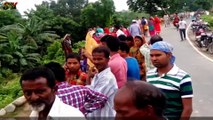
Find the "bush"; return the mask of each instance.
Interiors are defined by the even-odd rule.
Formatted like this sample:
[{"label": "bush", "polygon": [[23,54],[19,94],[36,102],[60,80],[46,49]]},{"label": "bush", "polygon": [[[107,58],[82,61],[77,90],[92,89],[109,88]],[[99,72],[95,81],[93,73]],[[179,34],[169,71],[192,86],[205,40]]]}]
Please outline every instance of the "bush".
[{"label": "bush", "polygon": [[209,14],[211,15],[203,15],[202,18],[204,21],[208,22],[212,30],[213,28],[213,14]]},{"label": "bush", "polygon": [[1,79],[0,83],[3,81],[1,80],[8,79],[13,79],[18,75],[14,74],[13,74],[12,70],[11,70],[7,68],[1,68],[0,71],[0,79]]},{"label": "bush", "polygon": [[43,63],[44,64],[48,63],[52,61],[59,62],[57,63],[63,64],[65,60],[64,55],[64,53],[62,49],[61,42],[60,40],[56,40],[58,41],[54,41],[47,49],[47,55],[44,56]]},{"label": "bush", "polygon": [[19,81],[20,77],[16,77],[15,79],[11,80],[4,81],[4,82],[0,84],[0,102],[1,100],[0,104],[0,108],[2,108],[9,104],[10,103],[17,98],[23,95],[20,84],[19,85]]},{"label": "bush", "polygon": [[85,41],[83,40],[81,41],[80,41],[76,43],[74,43],[73,48],[72,47],[73,52],[78,53],[80,48],[86,47],[85,46]]}]

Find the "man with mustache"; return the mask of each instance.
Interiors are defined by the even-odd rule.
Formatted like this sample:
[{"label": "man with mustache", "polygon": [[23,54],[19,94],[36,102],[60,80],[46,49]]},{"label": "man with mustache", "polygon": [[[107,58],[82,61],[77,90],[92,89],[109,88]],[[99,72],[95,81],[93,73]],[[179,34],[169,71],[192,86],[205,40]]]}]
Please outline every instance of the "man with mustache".
[{"label": "man with mustache", "polygon": [[166,108],[164,114],[169,120],[189,120],[190,116],[192,112],[192,102],[193,94],[192,83],[191,78],[188,73],[187,73],[178,67],[174,64],[175,60],[175,56],[172,54],[173,48],[169,43],[162,41],[161,41],[154,43],[151,47],[150,54],[150,58],[153,64],[156,68],[153,69],[147,72],[147,81],[152,84],[161,89],[161,90],[165,95],[167,99]]},{"label": "man with mustache", "polygon": [[54,93],[58,90],[55,86],[55,78],[54,74],[50,69],[43,67],[39,67],[31,69],[30,69],[25,72],[24,73],[21,77],[20,82],[23,92],[25,97],[32,109],[32,111],[30,117],[32,117],[36,119],[49,119],[57,117],[58,120],[62,117],[68,117],[66,118],[75,117],[79,117],[83,119],[85,119],[83,113],[82,113],[77,109],[73,107],[63,103]]},{"label": "man with mustache", "polygon": [[[114,75],[111,71],[110,67],[108,67],[109,58],[110,54],[110,50],[106,47],[104,46],[100,46],[93,49],[92,54],[92,56],[93,62],[98,71],[92,70],[90,71],[88,75],[92,79],[91,83],[88,87],[97,92],[99,92],[107,96],[108,98],[107,102],[104,107],[100,110],[97,110],[95,111],[91,114],[88,116],[105,117],[113,117],[115,116],[115,112],[113,109],[113,101],[116,90],[117,92],[118,87],[116,81],[116,79]],[[93,76],[94,74],[94,78]]]}]

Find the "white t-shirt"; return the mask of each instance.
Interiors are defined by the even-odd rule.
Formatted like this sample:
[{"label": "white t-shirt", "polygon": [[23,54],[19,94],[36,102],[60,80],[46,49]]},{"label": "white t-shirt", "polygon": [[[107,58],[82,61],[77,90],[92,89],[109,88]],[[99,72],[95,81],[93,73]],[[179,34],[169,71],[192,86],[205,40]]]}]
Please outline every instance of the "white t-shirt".
[{"label": "white t-shirt", "polygon": [[117,37],[121,35],[125,35],[124,32],[119,29],[119,31],[118,29],[116,33]]},{"label": "white t-shirt", "polygon": [[186,24],[187,26],[186,21],[182,20],[183,21],[179,21],[178,25],[179,23],[179,29],[186,29]]},{"label": "white t-shirt", "polygon": [[[55,95],[55,100],[53,104],[47,117],[47,120],[51,120],[51,118],[54,118],[54,120],[69,120],[69,119],[78,117],[79,119],[80,120],[86,120],[85,117],[82,112],[78,109],[64,103],[56,96]],[[32,111],[30,115],[30,117],[34,120],[36,120],[39,116],[38,117],[38,112],[36,111]]]}]

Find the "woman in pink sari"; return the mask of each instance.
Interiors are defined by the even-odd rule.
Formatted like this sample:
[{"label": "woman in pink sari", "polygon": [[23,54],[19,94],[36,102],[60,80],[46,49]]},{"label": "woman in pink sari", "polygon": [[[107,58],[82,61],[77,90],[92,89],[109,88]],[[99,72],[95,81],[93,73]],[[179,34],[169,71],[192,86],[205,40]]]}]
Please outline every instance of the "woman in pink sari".
[{"label": "woman in pink sari", "polygon": [[156,34],[160,35],[161,29],[161,20],[157,17],[159,16],[155,15],[154,22],[154,29],[155,27]]}]

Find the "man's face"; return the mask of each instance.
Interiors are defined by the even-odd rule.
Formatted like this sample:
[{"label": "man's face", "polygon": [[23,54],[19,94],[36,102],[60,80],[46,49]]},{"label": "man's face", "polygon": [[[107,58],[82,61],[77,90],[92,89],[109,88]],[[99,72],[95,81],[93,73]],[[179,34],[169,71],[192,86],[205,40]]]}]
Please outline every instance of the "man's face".
[{"label": "man's face", "polygon": [[167,53],[157,50],[151,50],[150,53],[150,58],[152,62],[152,63],[155,67],[160,68],[167,66],[170,62],[171,54]]},{"label": "man's face", "polygon": [[53,103],[55,99],[55,89],[51,88],[48,86],[47,79],[43,77],[39,77],[33,81],[32,80],[28,80],[22,81],[22,89],[25,97],[28,102],[32,108],[33,110],[42,111],[47,107],[51,108]]},{"label": "man's face", "polygon": [[80,64],[78,60],[75,58],[68,58],[66,64],[70,72],[78,72],[80,68]]},{"label": "man's face", "polygon": [[94,53],[92,53],[93,60],[95,67],[99,70],[97,71],[101,71],[105,69],[106,69],[106,68],[108,64],[109,59],[107,57],[106,59],[104,53],[100,53],[96,52]]},{"label": "man's face", "polygon": [[134,103],[133,102],[133,97],[131,91],[130,93],[128,89],[125,90],[121,92],[119,92],[115,95],[114,102],[114,108],[116,112],[116,120],[131,120],[129,119],[136,120],[144,120],[142,119],[147,120],[145,119],[148,115],[148,111],[147,113],[146,109],[140,109],[136,108]]}]

